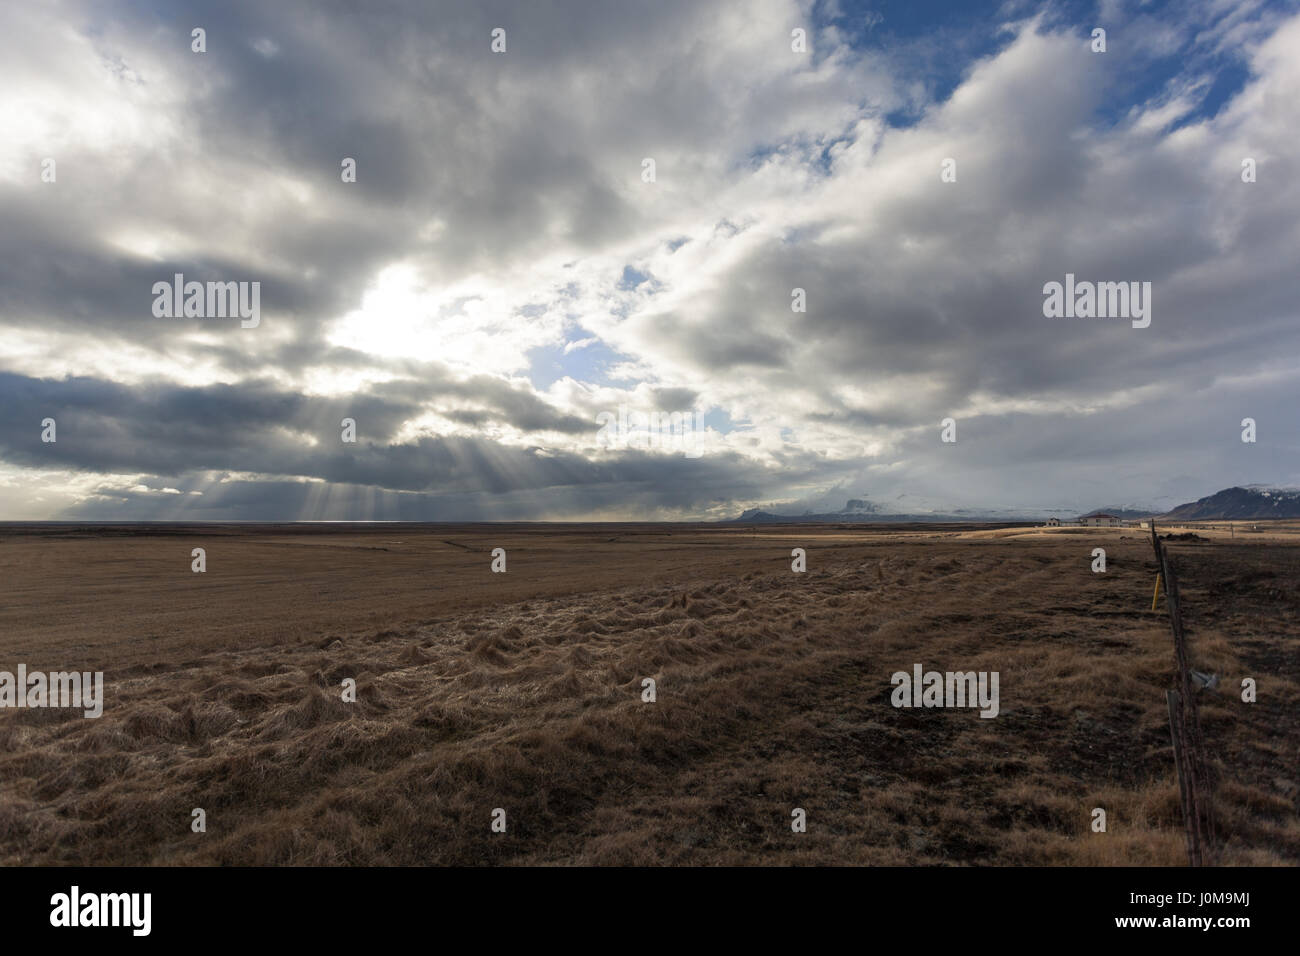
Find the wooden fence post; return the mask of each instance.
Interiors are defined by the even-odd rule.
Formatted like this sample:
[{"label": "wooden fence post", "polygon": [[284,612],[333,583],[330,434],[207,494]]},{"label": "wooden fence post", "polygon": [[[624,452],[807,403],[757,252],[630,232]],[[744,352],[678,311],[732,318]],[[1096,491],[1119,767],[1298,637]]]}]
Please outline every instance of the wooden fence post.
[{"label": "wooden fence post", "polygon": [[1213,823],[1208,768],[1203,754],[1197,701],[1190,679],[1177,578],[1172,562],[1167,555],[1152,520],[1151,527],[1152,541],[1160,577],[1163,581],[1174,645],[1177,689],[1167,693],[1174,754],[1177,769],[1190,866],[1200,866],[1213,861]]}]

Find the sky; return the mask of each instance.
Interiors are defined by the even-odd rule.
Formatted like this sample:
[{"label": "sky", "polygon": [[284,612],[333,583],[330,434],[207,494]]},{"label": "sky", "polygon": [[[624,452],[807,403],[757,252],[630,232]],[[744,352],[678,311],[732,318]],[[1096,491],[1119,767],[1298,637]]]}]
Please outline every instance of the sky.
[{"label": "sky", "polygon": [[[787,513],[834,511],[859,498],[893,514],[979,510],[1074,514],[1102,507],[1168,508],[1233,485],[1300,486],[1300,139],[1300,5],[1252,0],[1075,3],[770,0],[603,2],[172,3],[55,0],[0,9],[0,520],[713,520],[756,507]],[[1149,320],[1045,315],[1046,287],[1076,281],[1149,287]],[[185,283],[258,283],[257,317],[170,314],[155,286],[181,274]]]}]

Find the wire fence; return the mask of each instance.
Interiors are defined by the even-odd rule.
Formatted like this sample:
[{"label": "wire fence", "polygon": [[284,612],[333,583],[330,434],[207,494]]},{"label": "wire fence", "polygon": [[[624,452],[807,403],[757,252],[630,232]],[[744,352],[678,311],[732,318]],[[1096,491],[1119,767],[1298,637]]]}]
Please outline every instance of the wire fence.
[{"label": "wire fence", "polygon": [[1172,561],[1151,522],[1151,532],[1158,570],[1158,582],[1163,582],[1174,645],[1177,688],[1167,692],[1173,748],[1178,776],[1189,862],[1191,866],[1213,865],[1215,861],[1215,839],[1212,800],[1212,787],[1200,727],[1197,691],[1189,670],[1176,571]]}]

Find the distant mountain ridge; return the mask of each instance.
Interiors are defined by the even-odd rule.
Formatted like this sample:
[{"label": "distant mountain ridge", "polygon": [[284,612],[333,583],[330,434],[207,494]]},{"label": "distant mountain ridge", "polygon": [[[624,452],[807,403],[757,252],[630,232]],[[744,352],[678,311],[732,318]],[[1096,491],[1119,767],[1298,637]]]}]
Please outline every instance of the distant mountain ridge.
[{"label": "distant mountain ridge", "polygon": [[1228,488],[1193,502],[1181,505],[1166,513],[1163,517],[1170,520],[1247,520],[1277,518],[1300,518],[1300,490],[1275,488],[1264,486],[1249,486]]},{"label": "distant mountain ridge", "polygon": [[950,513],[883,513],[873,504],[874,510],[867,509],[820,513],[806,512],[795,515],[775,513],[756,508],[746,510],[739,517],[722,520],[726,523],[870,523],[917,523],[932,522],[941,523],[979,521],[1037,522],[1042,520],[1042,516],[1035,514],[1019,514],[958,509]]},{"label": "distant mountain ridge", "polygon": [[[1154,517],[1158,520],[1259,520],[1273,518],[1300,518],[1300,490],[1252,485],[1247,487],[1234,486],[1193,502],[1183,504],[1163,514],[1128,507],[1092,509],[1083,515],[1109,514],[1124,520],[1136,520]],[[842,511],[790,515],[754,508],[744,511],[739,517],[723,520],[727,522],[770,523],[897,523],[986,521],[1041,521],[1049,512],[1023,514],[995,510],[959,509],[946,513],[883,513],[880,506],[865,499],[849,499]]]},{"label": "distant mountain ridge", "polygon": [[1090,511],[1079,517],[1084,517],[1096,515],[1110,515],[1125,520],[1139,520],[1151,517],[1154,512],[1147,510],[1110,507],[1112,508],[1099,508]]}]

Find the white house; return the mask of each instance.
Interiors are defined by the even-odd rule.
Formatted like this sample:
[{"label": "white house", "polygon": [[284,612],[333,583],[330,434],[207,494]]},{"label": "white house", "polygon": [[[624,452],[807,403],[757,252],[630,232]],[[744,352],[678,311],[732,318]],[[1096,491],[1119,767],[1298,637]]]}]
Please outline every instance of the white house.
[{"label": "white house", "polygon": [[1060,518],[1050,517],[1046,520],[1046,527],[1058,527],[1061,523],[1059,519]]},{"label": "white house", "polygon": [[1119,527],[1123,526],[1123,521],[1118,517],[1113,515],[1102,513],[1085,515],[1079,519],[1079,524],[1090,527]]}]

